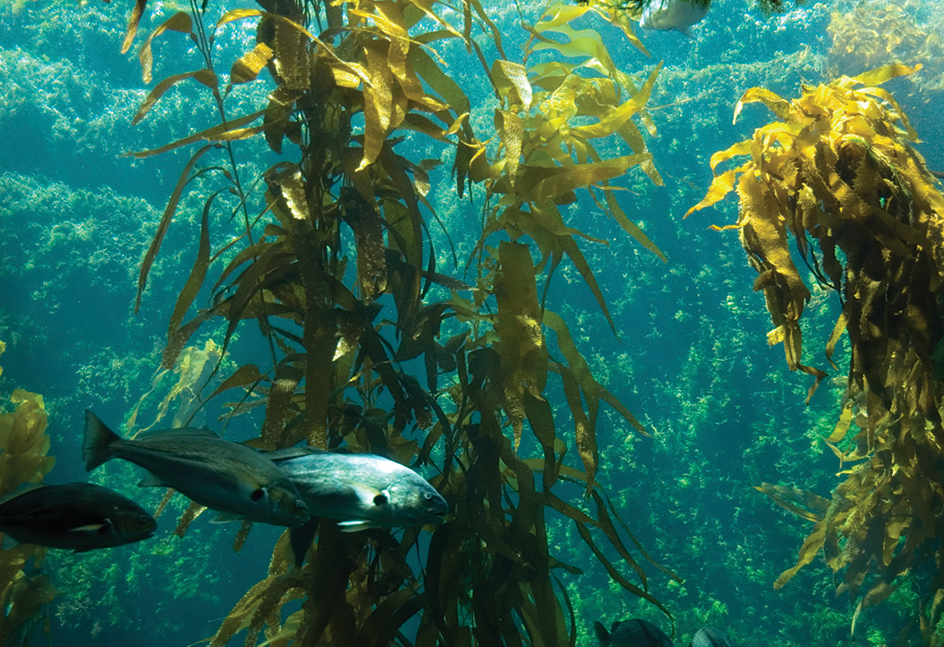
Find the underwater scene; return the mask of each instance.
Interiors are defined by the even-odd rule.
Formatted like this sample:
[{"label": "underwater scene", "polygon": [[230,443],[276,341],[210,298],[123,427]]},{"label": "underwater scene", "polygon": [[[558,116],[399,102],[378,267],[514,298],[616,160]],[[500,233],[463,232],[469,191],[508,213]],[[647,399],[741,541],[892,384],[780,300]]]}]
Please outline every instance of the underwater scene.
[{"label": "underwater scene", "polygon": [[271,646],[812,647],[944,645],[944,1],[938,0],[517,0],[0,0],[0,645]]}]

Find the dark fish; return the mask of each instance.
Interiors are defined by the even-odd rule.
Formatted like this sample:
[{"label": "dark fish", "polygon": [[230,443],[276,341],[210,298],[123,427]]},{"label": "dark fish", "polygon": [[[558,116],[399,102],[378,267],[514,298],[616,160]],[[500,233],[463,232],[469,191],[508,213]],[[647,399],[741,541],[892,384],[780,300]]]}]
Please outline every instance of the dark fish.
[{"label": "dark fish", "polygon": [[150,477],[143,480],[139,486],[156,486],[173,488],[199,504],[220,512],[215,521],[248,520],[293,527],[302,526],[310,517],[307,507],[293,484],[269,458],[248,446],[225,440],[208,429],[180,428],[145,433],[132,440],[124,440],[104,425],[91,411],[87,411],[83,456],[88,471],[115,457],[123,458],[148,470]]},{"label": "dark fish", "polygon": [[55,548],[73,549],[78,552],[132,543],[151,537],[158,526],[152,516],[134,502],[105,487],[84,483],[49,485],[32,484],[23,486],[0,499],[0,532],[5,533],[1,548],[5,550],[20,544],[32,544]]},{"label": "dark fish", "polygon": [[735,647],[734,643],[726,633],[720,630],[710,626],[705,626],[696,633],[689,647]]},{"label": "dark fish", "polygon": [[672,643],[668,636],[653,623],[640,619],[630,619],[632,620],[614,622],[608,632],[600,622],[595,622],[594,626],[600,645],[611,647],[673,647]]}]

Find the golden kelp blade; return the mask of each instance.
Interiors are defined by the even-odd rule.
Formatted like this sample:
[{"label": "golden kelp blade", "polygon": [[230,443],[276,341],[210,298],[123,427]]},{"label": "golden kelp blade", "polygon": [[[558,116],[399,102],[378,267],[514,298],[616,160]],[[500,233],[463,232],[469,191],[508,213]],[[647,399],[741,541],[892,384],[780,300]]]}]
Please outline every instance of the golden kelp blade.
[{"label": "golden kelp blade", "polygon": [[[9,398],[16,407],[12,412],[0,412],[0,496],[8,494],[24,483],[40,483],[55,464],[55,458],[47,455],[50,445],[50,437],[46,434],[47,418],[43,396],[17,388]],[[53,586],[47,575],[27,576],[23,569],[28,560],[33,557],[38,565],[48,549],[28,544],[22,544],[0,552],[0,597],[4,602],[5,608],[0,623],[0,645],[12,641],[23,623],[35,622],[40,610],[61,592]],[[5,351],[5,343],[0,340],[0,355]]]},{"label": "golden kelp blade", "polygon": [[257,43],[254,49],[240,57],[232,66],[230,74],[230,83],[234,85],[245,83],[255,80],[261,70],[273,57],[274,53],[270,47],[264,43]]}]

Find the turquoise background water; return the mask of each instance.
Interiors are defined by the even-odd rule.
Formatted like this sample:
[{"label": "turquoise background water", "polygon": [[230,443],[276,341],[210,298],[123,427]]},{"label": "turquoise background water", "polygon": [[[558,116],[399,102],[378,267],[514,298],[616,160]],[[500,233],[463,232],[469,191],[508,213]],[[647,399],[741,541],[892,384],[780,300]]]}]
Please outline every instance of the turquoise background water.
[{"label": "turquoise background water", "polygon": [[[609,409],[598,423],[602,467],[599,479],[649,554],[685,579],[681,585],[650,568],[650,589],[677,617],[676,644],[684,645],[705,622],[726,629],[742,645],[859,645],[891,643],[918,605],[909,581],[878,610],[867,610],[850,636],[851,602],[835,596],[832,572],[817,560],[780,591],[771,588],[778,574],[791,566],[808,527],[751,488],[763,482],[793,484],[826,496],[837,483],[837,461],[820,440],[834,425],[845,374],[832,372],[807,408],[803,403],[809,380],[786,371],[782,349],[765,344],[769,321],[734,232],[709,231],[707,225],[735,222],[737,208],[732,198],[683,221],[682,214],[700,200],[712,179],[707,160],[773,118],[761,105],[749,106],[732,125],[733,105],[746,89],[759,85],[792,99],[801,85],[866,71],[830,55],[829,14],[852,11],[854,3],[812,3],[769,18],[741,0],[716,0],[708,17],[689,38],[674,32],[641,34],[651,58],[631,47],[616,29],[594,22],[620,67],[642,81],[659,60],[665,63],[649,105],[659,135],[646,139],[666,186],[657,187],[637,169],[625,178],[621,205],[670,259],[665,265],[598,212],[579,205],[566,215],[568,224],[609,241],[609,246],[580,243],[597,271],[618,332],[615,337],[575,269],[564,264],[555,278],[549,305],[568,319],[576,341],[599,379],[654,433],[640,437]],[[187,156],[185,150],[136,162],[121,153],[154,147],[214,123],[214,108],[196,85],[179,85],[135,128],[129,122],[148,91],[133,53],[119,55],[129,4],[34,1],[20,7],[0,2],[0,339],[6,342],[0,391],[5,398],[17,386],[45,395],[57,465],[46,480],[58,483],[88,479],[126,492],[153,508],[163,493],[136,489],[138,469],[112,463],[87,476],[80,461],[82,410],[90,406],[105,420],[117,426],[144,397],[138,427],[150,423],[177,376],[165,374],[151,391],[169,314],[193,260],[202,198],[185,198],[156,265],[139,315],[132,312],[139,264]],[[158,536],[140,544],[81,556],[52,550],[43,567],[63,592],[50,607],[52,642],[61,645],[187,645],[209,636],[245,591],[264,576],[279,529],[257,525],[241,553],[231,550],[236,528],[198,519],[183,540],[171,534],[184,501],[179,495],[160,521]],[[591,622],[644,616],[670,630],[666,617],[613,584],[566,522],[551,519],[553,553],[585,570],[583,576],[565,576],[577,613],[579,645],[593,645]],[[932,169],[944,170],[940,59],[934,58],[918,76],[888,83],[924,141],[918,145]],[[444,158],[430,197],[449,229],[462,267],[477,238],[481,204],[457,199],[448,171],[451,155],[434,142],[408,141],[418,158]],[[807,356],[818,364],[838,310],[837,296],[814,290],[806,324]],[[183,36],[169,34],[156,48],[155,79],[201,66],[198,55]],[[519,58],[525,38],[513,3],[486,3],[506,36],[505,52]],[[441,52],[470,97],[490,92],[456,43]],[[218,59],[230,62],[255,42],[252,25],[231,25],[218,37]],[[941,35],[941,2],[899,3],[916,29]],[[271,165],[274,155],[238,143],[246,177]],[[259,106],[272,84],[262,74],[258,83],[239,88],[233,103]],[[233,345],[234,360],[242,364],[261,352],[248,331]],[[168,3],[152,2],[141,35],[178,8]],[[494,106],[486,103],[471,121],[484,133]],[[248,420],[228,430],[236,440],[257,435]],[[442,268],[452,263],[447,242],[435,233]],[[542,5],[522,2],[525,20],[538,21]],[[220,411],[210,408],[194,421],[211,425]],[[170,403],[171,411],[192,406],[185,396]],[[207,329],[198,343],[220,338],[220,332]],[[232,233],[221,224],[214,234],[221,241]]]}]

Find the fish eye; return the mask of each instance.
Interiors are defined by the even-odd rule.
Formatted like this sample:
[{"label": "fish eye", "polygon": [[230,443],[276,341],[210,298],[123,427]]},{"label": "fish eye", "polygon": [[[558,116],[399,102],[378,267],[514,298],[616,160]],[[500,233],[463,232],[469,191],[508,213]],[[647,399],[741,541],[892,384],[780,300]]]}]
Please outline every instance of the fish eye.
[{"label": "fish eye", "polygon": [[424,500],[429,501],[433,499],[433,495],[432,494],[428,492],[424,492],[423,495]]},{"label": "fish eye", "polygon": [[253,491],[250,495],[251,501],[256,502],[260,501],[264,497],[265,493],[263,489],[260,488]]},{"label": "fish eye", "polygon": [[144,514],[140,514],[138,517],[138,520],[140,524],[145,525],[149,523],[151,519],[148,515]]},{"label": "fish eye", "polygon": [[295,508],[298,509],[306,509],[306,506],[304,502],[300,499],[296,499],[295,502]]},{"label": "fish eye", "polygon": [[378,506],[386,504],[388,501],[387,495],[383,493],[379,493],[373,498],[373,503]]}]

